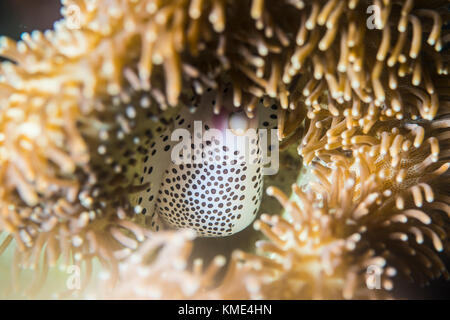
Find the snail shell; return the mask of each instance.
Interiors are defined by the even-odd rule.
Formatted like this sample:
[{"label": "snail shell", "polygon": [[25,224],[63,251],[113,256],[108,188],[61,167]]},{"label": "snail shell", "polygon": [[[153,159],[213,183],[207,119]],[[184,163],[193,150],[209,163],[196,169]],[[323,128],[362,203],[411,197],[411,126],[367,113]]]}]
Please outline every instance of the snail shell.
[{"label": "snail shell", "polygon": [[276,107],[266,108],[262,105],[258,106],[257,116],[253,119],[249,119],[244,112],[232,105],[231,97],[227,96],[223,99],[223,106],[217,115],[211,105],[215,103],[215,92],[211,91],[201,96],[200,104],[192,114],[189,108],[183,108],[164,129],[159,130],[155,138],[142,148],[146,148],[146,155],[135,169],[135,182],[139,185],[149,185],[145,189],[132,195],[130,201],[135,207],[135,211],[146,215],[153,230],[157,230],[167,227],[179,229],[187,228],[195,230],[198,236],[211,237],[229,236],[244,229],[255,219],[260,205],[263,188],[263,162],[258,128],[276,127]]}]

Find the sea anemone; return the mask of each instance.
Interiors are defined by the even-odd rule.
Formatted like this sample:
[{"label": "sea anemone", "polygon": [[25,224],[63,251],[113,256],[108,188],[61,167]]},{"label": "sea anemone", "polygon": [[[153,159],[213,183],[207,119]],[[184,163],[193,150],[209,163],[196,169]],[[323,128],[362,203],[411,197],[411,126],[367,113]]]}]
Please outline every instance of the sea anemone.
[{"label": "sea anemone", "polygon": [[[155,0],[111,1],[63,0],[61,12],[65,18],[55,23],[54,31],[23,33],[21,42],[1,37],[0,55],[7,59],[0,68],[0,231],[6,233],[0,252],[15,242],[14,279],[18,277],[18,266],[37,269],[31,292],[42,285],[49,266],[55,266],[61,256],[63,265],[84,264],[89,273],[95,257],[110,274],[108,286],[118,281],[117,290],[105,295],[124,298],[133,283],[140,283],[136,297],[173,297],[204,298],[387,298],[397,274],[423,284],[442,275],[449,277],[440,253],[447,254],[449,205],[448,185],[449,103],[445,24],[449,23],[444,1],[346,1],[256,0],[234,1],[212,0]],[[236,251],[231,258],[223,280],[218,271],[225,263],[225,257],[215,258],[205,272],[198,261],[190,266],[191,233],[163,229],[191,228],[200,236],[229,236],[247,227],[261,210],[274,211],[272,216],[264,214],[253,225],[269,239],[257,242],[257,252]],[[188,159],[194,161],[193,167],[169,161],[176,144],[168,139],[176,129],[185,129],[195,137],[194,123],[202,120],[201,136],[211,129],[232,129],[236,138],[255,128],[249,149],[257,156],[254,164],[242,158],[243,143],[232,145],[225,141],[205,140],[194,144]],[[275,187],[263,186],[263,154],[278,153],[277,144],[263,147],[258,131],[264,128],[276,128],[283,160],[296,149],[303,162],[291,171],[298,177],[291,197]],[[284,218],[261,200],[263,190],[276,197],[287,213]],[[382,291],[369,290],[367,269],[378,267]],[[151,281],[162,270],[178,277]],[[221,153],[218,159],[206,159],[215,148]],[[376,11],[373,16],[365,16],[369,6]]]},{"label": "sea anemone", "polygon": [[[406,174],[385,172],[371,162],[379,156],[361,148],[354,151],[354,158],[334,156],[326,166],[316,163],[314,167],[316,181],[310,182],[310,188],[295,183],[292,187],[294,197],[290,199],[276,187],[268,187],[266,193],[277,198],[286,210],[286,216],[263,214],[254,224],[255,229],[261,231],[268,239],[256,242],[257,254],[235,251],[232,257],[225,276],[218,282],[212,281],[219,268],[226,264],[223,256],[216,257],[206,272],[202,271],[202,260],[196,259],[189,268],[189,259],[192,242],[179,240],[187,235],[180,232],[165,235],[163,241],[159,233],[121,266],[122,285],[111,292],[105,290],[103,297],[111,298],[246,299],[314,299],[389,298],[394,285],[395,277],[399,275],[422,285],[443,275],[447,280],[449,276],[440,255],[448,245],[447,229],[449,214],[445,186],[449,179],[435,180],[448,169],[448,162],[436,160],[427,161],[422,159],[437,157],[430,146],[422,145],[412,152],[404,151],[395,155],[400,156],[399,166],[422,167]],[[156,260],[147,258],[161,246],[165,248],[158,251]],[[377,284],[382,291],[372,290]],[[402,188],[393,185],[403,183]],[[156,273],[161,276],[155,282]],[[166,254],[171,259],[164,259]]]}]

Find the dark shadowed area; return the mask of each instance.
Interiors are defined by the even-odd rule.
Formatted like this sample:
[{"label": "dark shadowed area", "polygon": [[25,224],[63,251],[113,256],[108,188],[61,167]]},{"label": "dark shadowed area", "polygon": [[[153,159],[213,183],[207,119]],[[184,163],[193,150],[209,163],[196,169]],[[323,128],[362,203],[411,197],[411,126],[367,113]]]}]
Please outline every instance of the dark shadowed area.
[{"label": "dark shadowed area", "polygon": [[32,32],[34,29],[45,30],[53,27],[53,22],[61,18],[60,11],[60,0],[0,0],[0,35],[6,35],[13,38],[18,39],[23,32]]}]

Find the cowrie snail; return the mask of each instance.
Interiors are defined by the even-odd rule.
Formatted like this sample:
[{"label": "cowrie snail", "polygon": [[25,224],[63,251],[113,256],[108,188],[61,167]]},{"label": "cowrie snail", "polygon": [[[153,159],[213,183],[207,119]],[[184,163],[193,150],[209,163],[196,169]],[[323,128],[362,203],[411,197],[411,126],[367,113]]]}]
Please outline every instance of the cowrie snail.
[{"label": "cowrie snail", "polygon": [[145,214],[149,224],[154,231],[166,227],[180,229],[186,228],[195,230],[198,236],[211,237],[229,236],[246,228],[256,217],[260,204],[263,187],[263,165],[258,133],[258,128],[276,126],[275,110],[260,105],[261,111],[254,119],[249,119],[246,114],[232,105],[231,99],[224,99],[223,106],[216,115],[211,105],[214,101],[214,92],[202,95],[200,103],[195,112],[191,113],[188,108],[183,108],[173,119],[170,124],[145,146],[148,150],[147,154],[135,168],[135,182],[139,185],[148,184],[148,187],[132,195],[130,200],[135,209],[136,213]]}]

